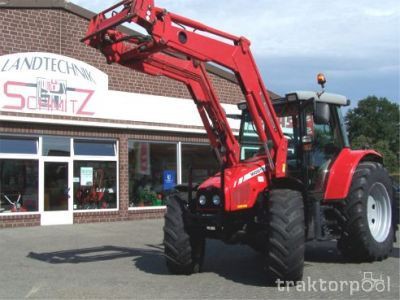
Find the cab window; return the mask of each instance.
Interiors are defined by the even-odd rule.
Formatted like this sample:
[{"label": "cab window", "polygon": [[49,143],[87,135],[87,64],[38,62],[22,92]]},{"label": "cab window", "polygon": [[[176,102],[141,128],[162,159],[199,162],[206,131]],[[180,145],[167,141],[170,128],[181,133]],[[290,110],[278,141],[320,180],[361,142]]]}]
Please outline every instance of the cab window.
[{"label": "cab window", "polygon": [[341,135],[341,129],[336,120],[335,122],[335,117],[333,107],[331,107],[331,112],[330,119],[328,124],[316,124],[313,119],[313,116],[311,112],[307,113],[307,122],[307,132],[306,134],[310,136],[312,140],[311,161],[310,160],[311,167],[318,169],[329,161],[334,155],[338,153],[343,146]]},{"label": "cab window", "polygon": [[260,149],[261,145],[258,134],[255,127],[254,123],[251,119],[251,117],[248,111],[244,111],[242,118],[242,122],[240,132],[240,136],[241,152],[240,159],[245,160],[256,155]]},{"label": "cab window", "polygon": [[[298,154],[299,136],[298,113],[297,105],[293,103],[285,103],[274,106],[282,131],[288,141],[288,163],[289,167],[298,168]],[[248,111],[244,111],[242,117],[242,121],[240,133],[241,155],[241,160],[245,160],[258,154],[263,149],[259,139],[255,126]],[[269,147],[272,148],[272,142],[269,138]]]}]

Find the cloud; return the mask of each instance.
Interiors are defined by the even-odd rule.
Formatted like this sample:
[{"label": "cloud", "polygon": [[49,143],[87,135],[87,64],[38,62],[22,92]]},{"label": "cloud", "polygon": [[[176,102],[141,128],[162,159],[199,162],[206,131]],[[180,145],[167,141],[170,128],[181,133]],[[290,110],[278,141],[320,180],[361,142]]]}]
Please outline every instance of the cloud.
[{"label": "cloud", "polygon": [[[158,0],[156,5],[177,13],[200,21],[206,24],[234,34],[248,37],[253,42],[253,51],[258,55],[327,55],[342,55],[345,51],[348,55],[363,54],[368,55],[381,52],[383,48],[398,48],[399,42],[400,8],[397,0],[375,1],[365,0],[351,1],[343,0],[329,1],[311,0],[300,2],[296,0],[255,0],[250,2],[242,0],[221,1],[209,0]],[[76,0],[76,4],[98,11],[103,9],[116,2],[112,0],[100,1]]]},{"label": "cloud", "polygon": [[365,66],[365,62],[362,60],[342,61],[342,59],[333,57],[326,58],[304,57],[300,60],[296,57],[283,57],[272,60],[265,58],[258,59],[258,64],[267,87],[282,96],[291,91],[302,90],[318,90],[319,88],[316,83],[316,73],[323,72],[327,77],[326,91],[336,93],[345,95],[352,100],[353,106],[359,100],[364,98],[369,95],[376,95],[382,97],[386,97],[392,100],[399,100],[399,94],[398,86],[400,79],[398,67],[376,67],[373,63]]},{"label": "cloud", "polygon": [[[254,44],[253,51],[259,55],[272,55],[287,54],[305,55],[322,53],[339,55],[339,48],[348,53],[355,53],[361,47],[372,52],[371,42],[375,41],[398,48],[399,36],[395,29],[399,22],[399,5],[396,0],[378,1],[351,1],[343,0],[329,1],[311,0],[299,2],[298,0],[282,0],[244,1],[235,0],[227,1],[161,0],[156,2],[159,6],[168,7],[170,11],[174,11],[195,19],[202,20],[202,22],[238,35],[243,35],[249,38]],[[371,12],[383,12],[391,12],[386,19],[378,18],[371,16]]]},{"label": "cloud", "polygon": [[367,8],[363,10],[367,16],[378,17],[387,17],[392,16],[396,14],[396,10],[386,9],[381,9]]}]

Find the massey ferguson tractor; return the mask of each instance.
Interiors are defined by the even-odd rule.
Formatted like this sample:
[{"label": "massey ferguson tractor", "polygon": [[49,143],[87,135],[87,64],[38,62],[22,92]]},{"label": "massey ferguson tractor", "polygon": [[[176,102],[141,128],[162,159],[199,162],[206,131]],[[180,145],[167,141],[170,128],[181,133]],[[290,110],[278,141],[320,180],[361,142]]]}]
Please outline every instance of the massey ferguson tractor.
[{"label": "massey ferguson tractor", "polygon": [[[178,186],[176,192],[168,197],[164,229],[164,242],[166,263],[170,272],[177,274],[191,274],[200,271],[203,264],[206,238],[219,239],[229,244],[244,243],[263,254],[267,280],[273,283],[278,279],[285,281],[297,281],[302,279],[304,263],[305,242],[311,240],[325,241],[336,240],[340,253],[353,262],[384,260],[391,252],[395,236],[395,213],[392,184],[379,153],[372,150],[351,150],[340,108],[349,104],[347,97],[323,92],[325,80],[322,74],[317,77],[323,89],[319,92],[293,92],[276,101],[271,101],[250,49],[250,43],[246,38],[234,36],[155,6],[153,0],[125,0],[94,16],[90,22],[86,37],[81,40],[102,52],[108,63],[117,63],[138,71],[156,76],[165,76],[184,83],[190,91],[219,164],[219,172],[199,185],[190,182],[186,187]],[[225,114],[206,68],[207,62],[233,73],[243,92],[245,101],[237,105],[243,114],[231,116]],[[127,34],[118,26],[125,23],[134,23],[144,29],[147,34]],[[227,117],[241,118],[240,135],[235,137]],[[283,121],[290,124],[291,132],[283,132],[279,123]]]}]

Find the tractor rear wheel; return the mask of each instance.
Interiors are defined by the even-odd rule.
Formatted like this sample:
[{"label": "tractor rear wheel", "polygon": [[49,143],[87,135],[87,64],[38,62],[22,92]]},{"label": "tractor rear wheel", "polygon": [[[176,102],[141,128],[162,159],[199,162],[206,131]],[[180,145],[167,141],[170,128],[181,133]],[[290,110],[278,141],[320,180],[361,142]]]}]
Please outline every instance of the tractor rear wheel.
[{"label": "tractor rear wheel", "polygon": [[343,213],[345,220],[341,237],[338,243],[338,248],[345,257],[354,261],[372,261],[381,260],[387,258],[393,248],[394,234],[394,217],[392,184],[388,173],[381,164],[373,162],[361,162],[357,168],[353,176],[352,182],[349,193],[344,206]]},{"label": "tractor rear wheel", "polygon": [[267,240],[265,268],[268,274],[268,279],[271,284],[276,284],[277,280],[295,282],[301,280],[303,275],[305,244],[305,232],[304,209],[303,198],[301,192],[295,190],[285,189],[276,189],[270,191],[267,206]]},{"label": "tractor rear wheel", "polygon": [[167,267],[170,272],[176,274],[185,274],[187,275],[200,272],[204,258],[205,246],[205,239],[199,230],[190,229],[186,225],[184,219],[184,202],[176,193],[169,196],[167,203],[167,211],[165,215],[164,236],[164,249]]}]

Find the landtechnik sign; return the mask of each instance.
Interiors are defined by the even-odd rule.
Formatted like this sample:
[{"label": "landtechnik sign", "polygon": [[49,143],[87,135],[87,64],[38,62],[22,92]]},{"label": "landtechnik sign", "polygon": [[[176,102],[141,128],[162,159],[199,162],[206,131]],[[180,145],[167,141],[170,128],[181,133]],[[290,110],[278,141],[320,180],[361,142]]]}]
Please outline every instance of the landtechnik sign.
[{"label": "landtechnik sign", "polygon": [[[195,103],[190,99],[185,99],[147,94],[132,93],[124,91],[114,91],[108,89],[108,75],[96,68],[79,60],[57,54],[40,52],[28,52],[0,56],[0,120],[7,120],[25,122],[33,122],[125,128],[144,129],[168,131],[205,133]],[[237,106],[230,104],[223,104],[224,109],[231,114],[238,113]],[[127,77],[134,76],[132,71],[128,70],[122,74]],[[239,129],[239,122],[233,119],[235,123],[234,128]],[[132,125],[131,121],[143,123]],[[189,128],[194,125],[198,128]],[[180,125],[189,127],[185,129]],[[96,118],[95,122],[90,120]]]},{"label": "landtechnik sign", "polygon": [[0,109],[4,111],[12,111],[29,113],[52,114],[74,116],[94,116],[96,107],[95,103],[99,95],[103,95],[108,89],[108,75],[90,65],[78,60],[64,56],[50,53],[34,52],[27,52],[0,56]]}]

